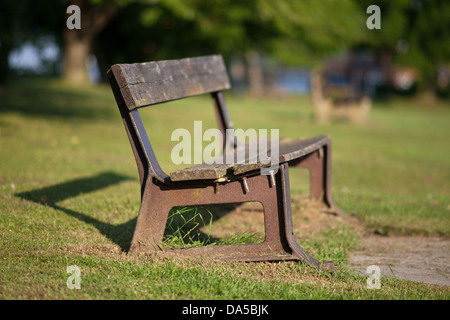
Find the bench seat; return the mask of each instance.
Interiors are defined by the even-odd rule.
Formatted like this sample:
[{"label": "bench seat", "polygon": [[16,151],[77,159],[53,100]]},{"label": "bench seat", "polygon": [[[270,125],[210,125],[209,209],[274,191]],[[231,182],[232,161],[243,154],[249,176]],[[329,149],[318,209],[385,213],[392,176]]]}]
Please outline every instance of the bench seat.
[{"label": "bench seat", "polygon": [[[222,161],[217,161],[211,164],[205,163],[195,165],[171,172],[170,177],[171,181],[206,180],[216,180],[219,182],[233,179],[235,177],[261,168],[270,166],[270,161],[271,151],[268,147],[267,157],[260,159],[257,153],[249,156],[249,152],[245,152],[246,156],[244,161],[238,162],[234,161],[230,164],[225,163],[226,153],[220,157]],[[326,135],[319,136],[305,139],[294,139],[280,138],[278,155],[280,164],[296,159],[300,158],[313,152],[319,149],[330,142],[330,138]],[[249,145],[242,144],[234,150],[235,155],[243,149],[249,149]],[[268,145],[271,144],[269,139]]]},{"label": "bench seat", "polygon": [[[332,201],[330,185],[331,161],[331,139],[326,135],[305,139],[277,139],[277,146],[270,149],[269,140],[261,140],[261,144],[241,143],[227,134],[234,128],[226,106],[223,91],[231,88],[224,61],[220,55],[139,63],[114,65],[107,72],[137,165],[141,189],[141,202],[129,253],[157,253],[165,250],[168,255],[178,254],[193,257],[245,261],[301,260],[322,270],[333,270],[332,262],[316,260],[296,242],[293,229],[289,175],[288,167],[302,167],[310,170],[310,198],[323,202],[333,214],[342,214]],[[218,128],[227,141],[216,154],[221,161],[210,161],[166,174],[160,166],[140,117],[138,109],[201,94],[210,94],[216,115]],[[262,205],[264,214],[264,241],[260,243],[251,243],[231,245],[199,246],[190,248],[170,249],[163,241],[169,213],[174,207],[190,206],[218,205],[259,201]]]}]

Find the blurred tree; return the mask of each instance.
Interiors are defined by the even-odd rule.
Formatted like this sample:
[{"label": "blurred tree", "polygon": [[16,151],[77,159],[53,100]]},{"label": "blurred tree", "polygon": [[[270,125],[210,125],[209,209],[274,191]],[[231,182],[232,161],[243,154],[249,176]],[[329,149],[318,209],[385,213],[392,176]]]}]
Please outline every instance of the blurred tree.
[{"label": "blurred tree", "polygon": [[6,83],[8,76],[9,71],[8,62],[8,58],[10,53],[13,48],[14,44],[14,35],[18,33],[20,18],[20,12],[21,6],[15,1],[5,1],[0,2],[0,84]]},{"label": "blurred tree", "polygon": [[61,15],[55,15],[54,12],[62,9],[61,2],[47,1],[41,2],[30,0],[24,0],[20,1],[14,0],[2,0],[0,3],[0,84],[4,84],[8,81],[9,71],[8,59],[11,51],[25,41],[35,41],[40,35],[47,34],[52,34],[56,30],[60,30],[63,20]]},{"label": "blurred tree", "polygon": [[410,49],[397,60],[402,63],[416,66],[421,71],[422,81],[422,87],[428,93],[434,93],[436,88],[437,74],[437,69],[440,64],[446,65],[448,69],[450,66],[450,2],[443,0],[434,0],[430,1],[418,0],[414,0],[410,12],[410,26],[406,38],[409,43]]},{"label": "blurred tree", "polygon": [[420,72],[421,80],[421,88],[430,92],[435,91],[437,68],[440,64],[449,67],[450,59],[450,2],[445,0],[398,0],[394,1],[384,0],[354,0],[364,10],[371,4],[379,5],[381,12],[381,30],[367,30],[363,44],[376,49],[391,52],[394,64],[416,68]]},{"label": "blurred tree", "polygon": [[[312,0],[297,1],[293,0],[244,0],[240,1],[230,0],[160,0],[149,6],[140,9],[139,23],[147,30],[147,39],[154,39],[157,48],[153,51],[154,55],[168,56],[178,52],[182,54],[195,51],[210,51],[219,52],[228,57],[234,54],[244,55],[249,51],[257,51],[274,55],[287,63],[317,62],[322,54],[345,48],[361,39],[365,23],[364,16],[356,5],[352,1],[329,0],[316,1]],[[126,15],[127,24],[131,17]]]},{"label": "blurred tree", "polygon": [[83,84],[89,82],[87,67],[87,62],[89,55],[93,52],[92,48],[95,42],[95,38],[108,24],[114,15],[118,12],[119,8],[129,3],[129,1],[123,0],[73,0],[68,5],[77,5],[81,11],[81,29],[70,29],[66,27],[63,29],[64,49],[64,70],[63,75],[64,79],[73,84]]},{"label": "blurred tree", "polygon": [[[173,58],[202,54],[221,53],[227,60],[233,56],[246,57],[250,59],[259,59],[255,53],[273,57],[284,63],[292,65],[317,63],[324,55],[340,49],[344,49],[361,40],[365,26],[364,14],[353,1],[325,0],[318,1],[272,0],[161,0],[157,1],[135,3],[118,13],[114,20],[99,36],[98,57],[102,56],[100,65],[107,67],[113,63]],[[126,46],[118,46],[117,43],[126,43]],[[249,65],[258,65],[249,61]],[[102,52],[108,52],[108,56]]]},{"label": "blurred tree", "polygon": [[[40,2],[29,0],[1,0],[0,8],[0,81],[4,81],[8,69],[7,58],[11,50],[20,42],[35,37],[39,33],[51,33],[61,41],[64,52],[64,77],[75,84],[89,82],[86,65],[89,54],[94,53],[104,75],[107,68],[113,63],[159,59],[166,59],[203,54],[220,53],[227,59],[236,56],[258,59],[254,52],[275,58],[288,65],[312,65],[321,61],[327,54],[359,45],[392,51],[398,63],[413,64],[422,71],[424,78],[431,78],[438,62],[448,64],[450,52],[448,38],[450,19],[450,2],[443,0],[355,0],[351,1],[335,0],[276,0],[109,0],[57,0]],[[381,7],[382,26],[381,30],[367,30],[365,22],[367,5],[377,4]],[[70,4],[77,4],[81,10],[81,30],[69,30],[65,23],[67,18],[66,9]],[[398,44],[407,43],[408,50],[401,52],[404,48]]]},{"label": "blurred tree", "polygon": [[299,1],[292,1],[286,0],[280,1],[264,1],[263,14],[270,16],[274,25],[280,32],[279,36],[269,39],[269,48],[279,58],[287,64],[298,65],[308,65],[312,66],[323,61],[324,56],[346,49],[363,40],[365,24],[365,16],[358,6],[352,1],[330,0],[315,1],[311,0]]}]

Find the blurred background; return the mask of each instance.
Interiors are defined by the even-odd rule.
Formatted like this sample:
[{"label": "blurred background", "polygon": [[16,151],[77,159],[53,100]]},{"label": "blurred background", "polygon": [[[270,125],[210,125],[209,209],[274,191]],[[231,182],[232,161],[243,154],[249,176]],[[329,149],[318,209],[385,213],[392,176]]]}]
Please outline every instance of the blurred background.
[{"label": "blurred background", "polygon": [[[141,269],[130,272],[128,264],[116,265],[130,244],[140,204],[141,190],[131,149],[106,74],[111,65],[217,54],[224,57],[233,88],[225,93],[234,128],[279,129],[279,136],[295,139],[328,134],[333,142],[332,168],[332,194],[337,206],[350,215],[358,217],[367,235],[386,236],[385,248],[412,245],[403,252],[418,252],[403,259],[397,250],[393,254],[393,270],[397,261],[407,261],[407,270],[422,270],[431,266],[436,277],[448,281],[450,222],[450,0],[263,0],[0,0],[0,270],[0,298],[135,297],[150,288],[150,298],[197,297],[184,277],[179,281],[188,287],[166,286],[165,280],[155,282],[153,275],[141,277],[152,281],[132,286]],[[362,230],[320,211],[318,206],[308,202],[309,172],[293,168],[290,174],[293,226],[297,241],[318,260],[331,260],[344,265]],[[202,120],[203,130],[217,126],[210,95],[202,95],[143,110],[140,114],[161,167],[167,173],[187,166],[173,164],[171,153],[178,141],[172,141],[173,130],[180,128],[193,129],[193,120]],[[73,257],[75,263],[93,270],[91,261],[113,271],[111,282],[84,286],[82,290],[67,290],[60,277]],[[246,211],[214,222],[211,231],[212,236],[229,231],[231,236],[264,231],[262,211],[251,215]],[[365,290],[370,299],[383,297],[423,299],[434,292],[428,286],[420,290],[395,283],[387,290]],[[319,297],[360,297],[363,292],[352,276]],[[80,7],[81,29],[69,29],[76,13],[67,9],[71,4]],[[309,299],[317,296],[317,286],[296,290],[288,289]],[[203,296],[216,297],[223,290],[208,284]],[[107,277],[101,270],[101,276],[86,273],[86,283]],[[425,242],[428,236],[445,237],[446,242]],[[398,236],[416,236],[421,241],[399,240]],[[380,9],[379,22],[375,12],[367,9],[374,4]],[[273,292],[269,297],[289,297],[286,293]],[[240,297],[261,297],[246,290]],[[199,272],[195,283],[206,284]],[[279,279],[290,278],[281,268]],[[160,289],[169,290],[161,296]]]},{"label": "blurred background", "polygon": [[[275,98],[286,95],[310,93],[314,88],[311,78],[311,70],[319,70],[324,96],[331,96],[334,102],[356,101],[364,96],[372,99],[389,95],[426,96],[429,101],[448,98],[450,90],[450,2],[443,0],[346,0],[297,1],[287,0],[217,0],[79,0],[75,1],[53,0],[44,1],[22,0],[1,0],[0,5],[0,85],[4,86],[18,77],[32,76],[59,77],[74,85],[94,84],[106,81],[106,71],[112,64],[139,62],[211,54],[222,54],[225,59],[236,94],[246,94],[257,97],[267,96]],[[65,11],[71,3],[81,8],[81,30],[69,30],[65,24],[71,15]],[[381,13],[381,29],[369,29],[365,23],[372,13],[365,13],[370,4],[379,6]]]}]

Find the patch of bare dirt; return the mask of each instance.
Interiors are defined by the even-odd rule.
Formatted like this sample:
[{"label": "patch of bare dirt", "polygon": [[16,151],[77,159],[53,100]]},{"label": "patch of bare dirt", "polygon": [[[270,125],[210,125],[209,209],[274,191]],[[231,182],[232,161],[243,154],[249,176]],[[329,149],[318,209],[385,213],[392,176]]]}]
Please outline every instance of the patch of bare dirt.
[{"label": "patch of bare dirt", "polygon": [[394,235],[388,236],[376,235],[365,227],[356,217],[343,218],[338,216],[331,216],[323,211],[320,203],[298,198],[292,200],[292,207],[295,232],[298,240],[302,237],[310,238],[321,232],[325,228],[339,228],[344,225],[353,227],[354,232],[361,238],[358,248],[349,254],[349,267],[364,276],[368,276],[367,267],[374,265],[379,266],[382,274],[387,277],[392,277],[443,286],[450,286],[450,238],[435,236],[412,236]]},{"label": "patch of bare dirt", "polygon": [[357,234],[361,234],[364,230],[358,220],[352,217],[345,218],[341,216],[337,216],[330,214],[322,202],[318,201],[313,201],[306,198],[294,197],[296,198],[292,198],[292,216],[294,233],[298,242],[302,239],[310,239],[315,237],[327,229],[338,229],[345,225],[350,225]]},{"label": "patch of bare dirt", "polygon": [[[211,206],[208,208],[214,216],[211,230],[209,231],[207,226],[202,227],[201,231],[205,233],[209,233],[212,238],[221,239],[230,235],[243,234],[257,234],[264,238],[264,213],[262,205],[257,202],[248,202],[238,205],[223,205],[215,207]],[[313,238],[328,228],[338,228],[345,224],[352,223],[356,229],[362,229],[354,219],[345,219],[339,216],[333,216],[326,212],[323,203],[318,201],[312,201],[307,198],[297,198],[292,198],[292,213],[294,234],[298,240]]]},{"label": "patch of bare dirt", "polygon": [[[376,235],[365,227],[357,218],[351,217],[346,218],[331,215],[323,210],[323,204],[298,197],[292,199],[292,209],[294,233],[301,246],[302,240],[313,238],[328,228],[339,228],[350,225],[360,238],[360,243],[357,249],[349,254],[349,267],[364,276],[368,276],[367,268],[372,265],[379,266],[383,275],[387,277],[392,277],[444,286],[450,286],[450,238],[434,236],[405,236],[394,235],[388,236]],[[214,222],[211,231],[211,238],[222,238],[234,234],[245,233],[249,234],[257,233],[263,236],[264,232],[264,219],[262,206],[258,203],[247,203],[242,205],[225,208],[218,214],[214,214]],[[205,233],[207,228],[203,227]]]},{"label": "patch of bare dirt", "polygon": [[395,235],[387,236],[375,235],[369,230],[355,217],[344,218],[337,216],[331,216],[323,211],[320,203],[298,199],[293,199],[292,204],[294,224],[294,229],[299,236],[313,237],[325,228],[339,228],[344,225],[351,226],[360,239],[359,247],[349,255],[349,267],[364,276],[368,276],[367,267],[374,265],[379,266],[383,276],[434,284],[442,286],[450,286],[450,238],[434,236],[403,236]]}]

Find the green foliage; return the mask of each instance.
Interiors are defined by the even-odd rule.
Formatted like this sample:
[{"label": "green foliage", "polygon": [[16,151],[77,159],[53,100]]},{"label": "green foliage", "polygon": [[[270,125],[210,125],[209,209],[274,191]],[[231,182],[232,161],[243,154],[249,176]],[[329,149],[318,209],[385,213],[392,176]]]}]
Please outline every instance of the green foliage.
[{"label": "green foliage", "polygon": [[[360,0],[355,2],[365,14],[367,6],[376,5],[380,7],[381,15],[381,29],[371,30],[365,28],[365,33],[363,41],[374,48],[383,49],[394,49],[398,41],[404,37],[406,32],[408,32],[409,24],[409,17],[411,4],[411,0],[399,0],[395,1],[383,0]],[[370,16],[367,13],[366,17]]]},{"label": "green foliage", "polygon": [[[172,209],[168,216],[164,240],[164,244],[170,247],[175,247],[200,246],[209,244],[210,240],[210,230],[212,222],[212,214],[208,209],[201,207],[184,207],[180,208],[176,208]],[[206,227],[209,232],[202,237],[199,231],[200,227]]]},{"label": "green foliage", "polygon": [[[416,0],[412,1],[408,0],[391,1],[387,0],[362,0],[357,2],[362,10],[371,4],[379,5],[381,12],[381,30],[367,30],[363,43],[373,48],[387,50],[394,53],[394,63],[405,66],[416,67],[421,73],[423,82],[430,86],[435,80],[436,68],[439,64],[450,65],[450,2],[443,0]],[[402,40],[403,47],[400,46]]]},{"label": "green foliage", "polygon": [[[344,270],[334,275],[322,273],[305,265],[293,262],[271,263],[213,263],[202,261],[183,261],[126,255],[133,232],[140,201],[140,188],[133,156],[111,90],[104,86],[73,89],[55,81],[38,80],[14,84],[7,90],[0,91],[0,143],[2,147],[0,173],[0,298],[5,299],[444,299],[449,300],[449,288],[392,279],[383,279],[381,290],[367,290],[365,278]],[[333,140],[333,196],[338,205],[348,213],[357,212],[363,221],[373,226],[393,226],[398,233],[406,229],[427,233],[450,234],[449,211],[449,178],[448,119],[450,111],[446,106],[431,111],[416,104],[386,103],[375,105],[368,127],[353,127],[340,123],[318,126],[311,122],[311,108],[306,99],[271,101],[238,100],[230,98],[228,103],[236,128],[280,128],[280,136],[305,137],[328,132]],[[151,141],[159,157],[170,152],[171,129],[181,127],[191,120],[207,117],[214,122],[214,112],[209,98],[195,97],[140,112],[144,122],[149,127]],[[351,228],[343,223],[339,227],[326,228],[313,235],[301,234],[301,245],[317,258],[336,261],[337,266],[344,269],[349,250],[359,241]],[[71,264],[81,267],[81,290],[69,290],[66,285],[67,276],[66,268]],[[243,234],[221,240],[223,244],[249,243],[261,240],[256,236]],[[291,170],[293,198],[305,193],[305,183]],[[210,214],[202,210],[203,217],[196,220],[209,231]],[[197,213],[179,209],[186,216],[180,217],[181,226]],[[180,234],[184,245],[189,236],[184,237],[195,224],[188,223]],[[162,165],[165,170],[170,157]],[[189,235],[196,236],[195,230]]]},{"label": "green foliage", "polygon": [[[327,0],[323,1],[298,1],[282,0],[278,1],[260,0],[233,1],[229,0],[212,1],[204,0],[163,0],[150,4],[136,3],[123,10],[114,22],[100,37],[101,45],[108,48],[107,52],[116,53],[114,60],[118,61],[131,56],[138,60],[144,60],[221,52],[225,57],[244,54],[250,50],[256,50],[291,64],[297,64],[307,62],[317,62],[321,55],[345,48],[362,38],[362,30],[365,26],[364,15],[352,1]],[[128,46],[117,47],[117,38]]]},{"label": "green foliage", "polygon": [[272,18],[280,32],[275,38],[269,39],[272,52],[284,62],[294,65],[316,64],[322,60],[325,55],[349,48],[361,40],[364,33],[365,24],[364,15],[352,1],[340,1],[329,0],[325,1],[284,1],[280,2],[266,1],[268,5],[266,11],[271,13]]},{"label": "green foliage", "polygon": [[[394,62],[401,65],[414,66],[420,70],[424,79],[429,82],[435,75],[435,69],[438,64],[448,65],[450,60],[450,2],[443,0],[398,0],[394,1],[384,0],[324,0],[320,1],[270,0],[159,0],[144,1],[120,0],[87,0],[79,2],[85,20],[92,11],[99,14],[112,8],[116,13],[113,19],[105,22],[106,26],[94,39],[93,52],[97,55],[103,74],[112,63],[164,59],[215,53],[221,53],[227,58],[243,55],[252,49],[290,65],[315,65],[329,54],[355,47],[368,47],[394,53]],[[26,40],[32,40],[44,35],[52,35],[62,47],[66,15],[65,9],[72,2],[64,0],[57,0],[40,2],[3,0],[0,4],[0,79],[4,79],[7,67],[7,56],[14,47]],[[365,22],[368,16],[366,12],[367,7],[374,4],[380,6],[382,28],[378,30],[367,30]],[[407,46],[401,50],[399,44],[400,39]]]},{"label": "green foliage", "polygon": [[[110,88],[103,86],[73,89],[56,81],[38,80],[18,83],[0,92],[0,146],[0,244],[0,298],[5,299],[444,299],[449,300],[449,289],[408,281],[383,279],[381,290],[367,290],[365,278],[345,270],[333,275],[322,273],[305,265],[293,262],[271,263],[213,263],[205,261],[184,261],[125,255],[133,233],[140,200],[140,188],[133,156]],[[306,99],[278,100],[240,100],[229,98],[228,103],[236,128],[280,128],[280,137],[306,137],[327,132],[333,139],[333,196],[338,205],[348,213],[357,212],[363,221],[373,226],[393,226],[398,233],[406,230],[423,233],[449,235],[449,177],[448,121],[450,110],[447,106],[431,110],[417,104],[384,102],[375,105],[371,113],[371,123],[366,127],[353,127],[338,122],[321,127],[311,122],[311,108]],[[192,120],[206,117],[214,122],[214,114],[209,97],[196,97],[141,111],[144,124],[149,125],[150,139],[165,170],[170,162],[170,136],[173,128],[183,127]],[[357,235],[343,223],[337,228],[325,228],[317,234],[301,234],[301,245],[317,258],[336,261],[339,268],[345,268],[348,251],[356,245]],[[81,290],[69,290],[66,285],[68,275],[65,268],[71,264],[81,267]],[[305,181],[292,170],[290,175],[294,198],[304,193]],[[254,235],[239,235],[221,241],[230,244],[259,241]],[[200,224],[209,227],[210,216],[206,211]],[[294,210],[300,219],[304,212]]]},{"label": "green foliage", "polygon": [[436,0],[434,1],[421,1],[413,20],[411,27],[407,36],[411,46],[410,53],[410,57],[406,54],[404,59],[410,62],[414,61],[426,78],[433,77],[437,63],[441,63],[450,64],[450,4],[448,1]]}]

